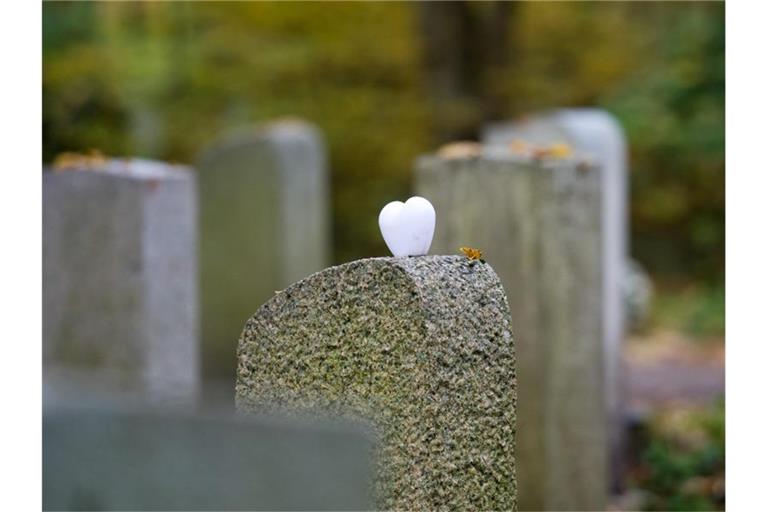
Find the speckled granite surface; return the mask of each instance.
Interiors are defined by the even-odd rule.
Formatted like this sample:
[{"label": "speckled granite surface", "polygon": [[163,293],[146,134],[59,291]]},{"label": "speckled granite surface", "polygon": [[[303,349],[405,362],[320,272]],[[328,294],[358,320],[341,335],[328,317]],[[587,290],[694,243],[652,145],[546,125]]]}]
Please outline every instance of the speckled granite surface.
[{"label": "speckled granite surface", "polygon": [[516,396],[515,355],[507,300],[497,275],[488,264],[470,262],[462,256],[423,256],[406,258],[377,258],[360,260],[321,271],[276,294],[247,322],[239,343],[236,399],[238,410],[245,412],[277,408],[301,411],[328,411],[371,421],[380,435],[376,500],[380,508],[422,510],[516,510],[516,485],[514,451]]}]

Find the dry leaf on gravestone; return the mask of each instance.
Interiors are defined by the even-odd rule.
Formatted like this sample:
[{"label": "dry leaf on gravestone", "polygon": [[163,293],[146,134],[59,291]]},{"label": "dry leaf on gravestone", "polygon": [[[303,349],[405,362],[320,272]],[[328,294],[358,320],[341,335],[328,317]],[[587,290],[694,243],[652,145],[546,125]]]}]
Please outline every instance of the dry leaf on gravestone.
[{"label": "dry leaf on gravestone", "polygon": [[569,144],[563,143],[557,143],[549,146],[548,150],[551,156],[555,158],[566,158],[572,155],[572,149]]},{"label": "dry leaf on gravestone", "polygon": [[464,246],[458,248],[465,256],[471,260],[479,260],[482,256],[482,251],[478,249]]},{"label": "dry leaf on gravestone", "polygon": [[438,149],[437,154],[440,157],[447,159],[457,159],[477,157],[481,154],[482,145],[473,141],[456,141],[444,145]]},{"label": "dry leaf on gravestone", "polygon": [[549,158],[561,159],[568,158],[572,153],[572,148],[567,143],[555,143],[548,146],[535,148],[533,152],[533,157],[538,159],[550,157]]},{"label": "dry leaf on gravestone", "polygon": [[508,149],[514,154],[528,156],[535,150],[535,146],[529,142],[521,139],[513,139],[508,145]]},{"label": "dry leaf on gravestone", "polygon": [[458,248],[470,261],[472,265],[473,264],[478,261],[485,264],[485,260],[481,258],[483,254],[480,249],[473,248],[465,246]]},{"label": "dry leaf on gravestone", "polygon": [[97,169],[103,165],[107,160],[103,153],[96,149],[91,149],[87,154],[74,152],[64,152],[57,155],[52,164],[54,172],[70,171],[75,169],[82,170],[92,170]]}]

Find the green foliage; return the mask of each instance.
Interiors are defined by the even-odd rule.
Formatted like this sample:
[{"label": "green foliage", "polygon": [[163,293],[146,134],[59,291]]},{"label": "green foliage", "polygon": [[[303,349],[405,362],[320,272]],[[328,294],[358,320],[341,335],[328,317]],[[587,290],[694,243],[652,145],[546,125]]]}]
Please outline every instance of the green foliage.
[{"label": "green foliage", "polygon": [[681,511],[706,510],[722,510],[724,506],[725,444],[725,417],[724,402],[720,402],[706,411],[694,414],[678,427],[679,433],[657,426],[653,432],[653,437],[643,457],[646,470],[642,479],[638,484],[648,491],[647,510]]},{"label": "green foliage", "polygon": [[682,331],[697,340],[704,340],[721,341],[725,333],[725,288],[723,284],[715,285],[692,285],[681,288],[661,287],[657,291],[652,310],[652,323],[658,326]]},{"label": "green foliage", "polygon": [[[457,116],[473,120],[478,131],[485,114],[476,111],[483,102],[465,98],[445,102],[428,89],[418,5],[409,3],[187,3],[44,2],[43,9],[43,160],[50,161],[58,152],[98,148],[108,154],[137,155],[192,163],[202,148],[222,132],[241,124],[297,115],[317,123],[328,137],[333,175],[333,221],[337,262],[386,252],[374,219],[385,202],[408,195],[413,158],[432,149],[442,121]],[[632,152],[632,201],[633,251],[651,270],[721,280],[724,260],[724,7],[715,3],[532,3],[520,3],[510,10],[509,65],[495,70],[484,92],[506,98],[506,106],[492,116],[497,118],[557,106],[601,105],[618,115],[627,130]]]},{"label": "green foliage", "polygon": [[720,3],[541,3],[523,3],[513,23],[515,60],[513,68],[501,78],[511,92],[509,110],[520,114],[556,106],[579,106],[600,105],[618,116],[627,133],[631,155],[631,217],[633,254],[655,273],[680,274],[721,282],[724,270],[725,74],[724,4]]},{"label": "green foliage", "polygon": [[382,204],[408,193],[411,160],[429,147],[426,109],[421,88],[417,34],[412,28],[414,11],[405,4],[149,3],[44,3],[44,160],[50,161],[58,152],[96,147],[108,154],[130,154],[193,163],[202,148],[226,130],[241,124],[297,115],[317,123],[328,139],[333,173],[334,232],[338,261],[386,252],[374,222]]},{"label": "green foliage", "polygon": [[724,242],[725,202],[724,198],[725,146],[724,7],[720,4],[690,6],[683,16],[667,19],[665,10],[651,9],[646,18],[657,22],[661,30],[653,31],[650,46],[654,51],[648,63],[631,75],[631,79],[608,96],[605,104],[617,113],[626,128],[631,142],[633,174],[632,181],[632,221],[636,255],[656,269],[678,271],[687,268],[699,274],[714,274],[715,280],[724,273]]}]

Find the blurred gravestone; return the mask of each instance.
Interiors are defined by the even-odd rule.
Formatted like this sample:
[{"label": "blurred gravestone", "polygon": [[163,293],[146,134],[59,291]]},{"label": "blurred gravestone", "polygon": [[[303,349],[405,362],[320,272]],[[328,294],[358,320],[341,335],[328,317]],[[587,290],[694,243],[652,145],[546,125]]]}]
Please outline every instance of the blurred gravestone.
[{"label": "blurred gravestone", "polygon": [[609,433],[611,440],[613,468],[618,470],[622,443],[623,419],[622,402],[621,351],[626,319],[642,315],[642,311],[648,307],[648,298],[642,301],[644,290],[635,290],[634,285],[642,283],[635,278],[638,274],[628,259],[628,160],[625,136],[619,121],[605,110],[591,108],[561,109],[511,122],[502,122],[488,125],[484,130],[483,141],[494,146],[506,145],[518,138],[541,146],[564,142],[579,153],[595,160],[601,169],[601,194],[603,233],[603,285],[603,340],[605,348],[606,405],[610,420]]},{"label": "blurred gravestone", "polygon": [[240,340],[238,378],[236,390],[238,410],[259,412],[269,407],[356,416],[373,422],[381,438],[377,487],[377,507],[383,509],[434,510],[515,510],[516,490],[514,448],[516,401],[515,355],[506,296],[496,275],[488,264],[474,263],[460,256],[426,256],[405,258],[378,258],[356,261],[319,272],[287,288],[262,306],[246,325]]},{"label": "blurred gravestone", "polygon": [[506,150],[453,157],[425,156],[417,161],[416,192],[434,203],[438,218],[432,251],[453,252],[463,245],[482,249],[489,263],[494,265],[509,297],[516,342],[518,386],[518,416],[516,454],[521,510],[604,510],[607,491],[607,452],[602,349],[602,336],[600,193],[599,173],[595,168],[567,159],[537,160],[514,156]]},{"label": "blurred gravestone", "polygon": [[650,317],[650,309],[654,294],[654,286],[650,277],[644,267],[635,260],[630,259],[628,263],[628,272],[624,282],[625,289],[624,290],[626,306],[626,320],[628,329],[637,332],[641,331],[646,327]]},{"label": "blurred gravestone", "polygon": [[47,409],[43,418],[43,510],[362,510],[371,508],[373,438],[365,425],[327,424],[268,417],[254,419],[206,415],[175,415],[129,408],[78,408]]},{"label": "blurred gravestone", "polygon": [[279,121],[233,133],[214,145],[202,155],[199,167],[199,184],[201,208],[201,272],[203,367],[204,376],[234,383],[236,364],[236,341],[245,320],[252,314],[254,305],[264,302],[278,290],[307,275],[320,270],[328,264],[330,245],[328,183],[325,146],[320,133],[312,125],[298,121]]},{"label": "blurred gravestone", "polygon": [[196,195],[194,174],[185,168],[151,161],[114,159],[73,165],[66,170],[43,172],[43,349],[45,378],[65,385],[71,377],[100,382],[117,390],[130,389],[145,400],[190,403],[196,399],[199,381],[196,233]]}]

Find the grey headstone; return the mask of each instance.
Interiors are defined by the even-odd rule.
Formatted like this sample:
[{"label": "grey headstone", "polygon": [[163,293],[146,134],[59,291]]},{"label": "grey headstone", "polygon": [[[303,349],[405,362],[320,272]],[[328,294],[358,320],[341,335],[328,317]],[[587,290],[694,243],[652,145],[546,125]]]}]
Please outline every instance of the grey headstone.
[{"label": "grey headstone", "polygon": [[378,258],[361,260],[324,270],[289,287],[264,304],[247,323],[240,341],[236,396],[239,411],[260,411],[270,407],[363,418],[374,423],[381,438],[377,487],[377,508],[420,510],[516,510],[516,485],[514,450],[516,402],[515,356],[507,301],[498,278],[488,264],[470,262],[461,256],[423,256],[406,258]]},{"label": "grey headstone", "polygon": [[516,452],[520,510],[603,510],[607,492],[607,453],[602,346],[600,187],[598,170],[571,160],[529,160],[486,148],[480,155],[463,158],[422,157],[416,162],[416,193],[432,202],[438,215],[432,250],[436,252],[455,252],[463,245],[480,249],[489,263],[496,269],[510,301],[516,343],[518,386],[518,415]]},{"label": "grey headstone", "polygon": [[628,160],[625,134],[618,120],[608,112],[595,108],[575,108],[554,110],[515,121],[490,124],[484,128],[483,142],[496,146],[505,145],[517,138],[537,144],[567,143],[581,156],[593,159],[601,168],[601,193],[603,236],[603,332],[605,349],[606,395],[607,410],[610,418],[609,433],[611,437],[613,467],[618,470],[623,428],[621,357],[626,321],[629,314],[628,307],[635,307],[636,290],[627,287],[636,284],[628,259]]},{"label": "grey headstone", "polygon": [[203,368],[205,377],[229,379],[230,386],[234,383],[236,364],[236,341],[243,324],[252,313],[254,305],[266,301],[274,292],[309,274],[320,270],[328,264],[330,252],[330,217],[326,151],[320,132],[310,124],[299,121],[281,121],[239,130],[216,143],[202,155],[199,166],[199,184],[201,211],[201,271]]},{"label": "grey headstone", "polygon": [[80,374],[89,379],[101,379],[118,389],[131,389],[147,400],[168,402],[189,403],[196,399],[199,385],[196,202],[195,177],[187,168],[143,160],[108,160],[93,167],[56,172],[46,171],[43,176],[43,340],[44,376],[54,380],[63,375]]},{"label": "grey headstone", "polygon": [[121,408],[65,408],[44,412],[43,421],[43,510],[370,510],[372,503],[374,437],[364,425],[318,423],[269,417],[249,418],[213,415],[181,415]]}]

